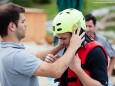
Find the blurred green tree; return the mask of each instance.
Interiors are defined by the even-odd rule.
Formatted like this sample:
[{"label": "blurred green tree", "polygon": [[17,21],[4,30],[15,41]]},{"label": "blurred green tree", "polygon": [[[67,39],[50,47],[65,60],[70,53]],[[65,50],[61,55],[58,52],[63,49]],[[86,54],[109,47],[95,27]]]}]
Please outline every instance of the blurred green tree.
[{"label": "blurred green tree", "polygon": [[33,3],[33,0],[11,0],[9,1],[20,5],[26,7],[31,7]]},{"label": "blurred green tree", "polygon": [[51,0],[33,0],[34,3],[44,4],[48,4],[51,3]]}]

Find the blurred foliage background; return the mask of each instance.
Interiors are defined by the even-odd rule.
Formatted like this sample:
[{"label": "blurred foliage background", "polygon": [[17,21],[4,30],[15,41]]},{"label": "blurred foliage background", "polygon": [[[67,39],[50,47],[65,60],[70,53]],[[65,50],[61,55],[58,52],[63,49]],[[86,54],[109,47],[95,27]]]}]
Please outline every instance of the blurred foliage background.
[{"label": "blurred foliage background", "polygon": [[[42,9],[46,12],[47,16],[47,21],[52,20],[59,11],[58,10],[57,4],[57,0],[9,0],[10,1],[8,2],[12,2],[20,5],[25,7],[34,8]],[[82,11],[84,15],[91,12],[96,11],[98,9],[100,9],[99,13],[101,16],[96,16],[97,20],[100,21],[102,20],[100,19],[104,19],[102,18],[108,15],[109,17],[109,14],[114,13],[115,13],[115,9],[111,10],[108,11],[110,12],[104,15],[102,15],[100,14],[104,14],[103,11],[101,11],[102,8],[106,8],[104,9],[106,10],[110,8],[108,7],[115,6],[115,0],[82,0],[82,8],[81,12]],[[104,31],[108,32],[110,31],[113,33],[107,34],[103,34],[109,39],[111,38],[114,37],[115,40],[115,36],[110,37],[112,36],[109,34],[111,34],[115,34],[115,25],[111,26],[108,26],[104,28]],[[115,16],[114,18],[109,19],[105,22],[111,22],[115,23]],[[1,0],[4,1],[5,1],[5,0]],[[107,36],[109,35],[110,35],[111,36]],[[7,2],[8,0],[6,0]],[[112,7],[114,8],[115,8],[115,7]],[[49,32],[48,34],[50,34]]]},{"label": "blurred foliage background", "polygon": [[[22,6],[26,7],[30,7],[34,8],[43,9],[45,10],[48,16],[48,19],[53,19],[53,18],[58,12],[57,4],[56,1],[58,0],[10,0],[10,2],[13,2]],[[90,12],[96,9],[107,7],[111,6],[115,6],[115,1],[113,0],[82,0],[82,10],[83,14],[89,13]],[[111,2],[114,1],[113,3]]]}]

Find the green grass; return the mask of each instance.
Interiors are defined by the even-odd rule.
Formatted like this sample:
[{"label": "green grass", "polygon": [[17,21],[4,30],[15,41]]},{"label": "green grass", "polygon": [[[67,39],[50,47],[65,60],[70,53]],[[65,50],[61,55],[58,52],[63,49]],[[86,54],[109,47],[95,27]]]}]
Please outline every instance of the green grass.
[{"label": "green grass", "polygon": [[114,1],[115,2],[114,0],[83,0],[83,5],[82,10],[84,14],[88,13],[96,9],[107,7],[111,6],[115,6],[115,3],[111,3]]},{"label": "green grass", "polygon": [[115,26],[110,26],[108,27],[107,27],[103,30],[108,31],[114,31],[115,33]]}]

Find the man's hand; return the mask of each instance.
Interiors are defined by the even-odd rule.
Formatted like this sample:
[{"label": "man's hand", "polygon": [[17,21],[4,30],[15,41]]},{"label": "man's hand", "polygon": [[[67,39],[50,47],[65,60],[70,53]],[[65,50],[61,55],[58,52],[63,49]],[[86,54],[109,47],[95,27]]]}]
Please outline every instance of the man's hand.
[{"label": "man's hand", "polygon": [[70,46],[74,48],[75,50],[79,50],[78,49],[81,45],[82,43],[85,39],[85,37],[83,37],[85,33],[84,31],[81,35],[79,35],[80,31],[80,28],[78,28],[77,33],[75,33],[76,29],[76,26],[73,26],[73,30],[72,35],[70,42]]},{"label": "man's hand", "polygon": [[78,58],[78,53],[77,56],[74,57],[69,67],[70,69],[74,71],[79,68],[81,68],[81,61],[79,57]]},{"label": "man's hand", "polygon": [[55,56],[51,54],[48,54],[45,59],[45,60],[47,63],[51,63],[55,62],[58,58],[58,55],[55,55]]}]

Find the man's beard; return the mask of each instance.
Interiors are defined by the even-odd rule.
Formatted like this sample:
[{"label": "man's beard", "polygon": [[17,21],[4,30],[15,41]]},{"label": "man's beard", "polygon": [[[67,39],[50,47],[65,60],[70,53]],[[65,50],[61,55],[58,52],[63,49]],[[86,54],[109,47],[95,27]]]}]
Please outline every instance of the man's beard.
[{"label": "man's beard", "polygon": [[17,38],[20,40],[22,39],[25,38],[25,35],[22,35]]}]

